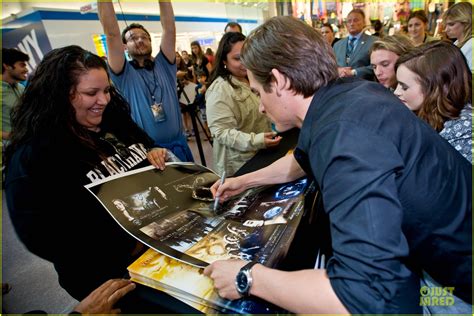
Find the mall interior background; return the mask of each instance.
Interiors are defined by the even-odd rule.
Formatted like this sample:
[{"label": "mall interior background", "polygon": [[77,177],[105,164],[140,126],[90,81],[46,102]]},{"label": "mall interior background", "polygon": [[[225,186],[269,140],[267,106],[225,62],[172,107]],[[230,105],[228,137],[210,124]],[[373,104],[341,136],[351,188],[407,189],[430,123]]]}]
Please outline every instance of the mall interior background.
[{"label": "mall interior background", "polygon": [[[190,43],[195,40],[199,41],[204,49],[209,47],[215,50],[222,35],[224,26],[230,21],[237,21],[242,25],[244,34],[248,34],[256,27],[268,18],[278,15],[292,15],[305,21],[316,28],[323,22],[330,22],[337,32],[336,36],[345,37],[345,31],[343,25],[344,19],[352,8],[362,8],[366,13],[367,19],[366,24],[369,31],[371,23],[377,19],[383,22],[386,35],[396,33],[402,28],[411,10],[421,9],[427,11],[430,33],[436,35],[440,32],[440,18],[443,11],[457,1],[437,0],[426,1],[422,0],[411,1],[395,0],[382,1],[378,0],[357,1],[343,0],[330,1],[320,0],[266,1],[246,1],[240,0],[226,1],[220,0],[198,1],[183,1],[177,0],[172,2],[176,14],[177,37],[177,51],[190,50]],[[29,68],[33,70],[45,54],[52,49],[72,44],[79,45],[102,56],[106,54],[105,39],[97,15],[96,2],[80,2],[2,1],[2,46],[19,48],[30,56]],[[157,1],[114,1],[122,28],[128,23],[137,22],[142,23],[152,33],[154,54],[159,48],[161,28],[159,21],[159,9]]]}]

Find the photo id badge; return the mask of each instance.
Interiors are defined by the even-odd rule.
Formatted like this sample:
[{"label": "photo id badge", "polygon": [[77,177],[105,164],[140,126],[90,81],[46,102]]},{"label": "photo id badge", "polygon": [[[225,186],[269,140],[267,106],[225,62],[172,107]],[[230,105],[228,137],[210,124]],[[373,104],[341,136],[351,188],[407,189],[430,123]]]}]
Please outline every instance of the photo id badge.
[{"label": "photo id badge", "polygon": [[151,106],[151,109],[156,123],[157,122],[163,122],[166,120],[166,116],[162,103],[158,103],[154,102]]}]

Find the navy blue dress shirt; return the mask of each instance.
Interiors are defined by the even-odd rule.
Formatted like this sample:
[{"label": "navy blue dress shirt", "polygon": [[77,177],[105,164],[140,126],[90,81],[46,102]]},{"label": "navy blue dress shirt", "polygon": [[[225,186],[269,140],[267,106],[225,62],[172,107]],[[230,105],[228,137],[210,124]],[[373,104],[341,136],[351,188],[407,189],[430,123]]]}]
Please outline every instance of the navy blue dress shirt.
[{"label": "navy blue dress shirt", "polygon": [[307,173],[314,176],[320,187],[325,208],[329,216],[333,250],[334,254],[327,266],[327,272],[336,295],[351,313],[421,313],[419,275],[423,269],[444,286],[455,287],[454,294],[471,304],[472,256],[472,201],[471,164],[429,126],[418,118],[389,91],[376,83],[354,79],[340,79],[318,91],[314,96],[301,130],[296,158]]}]

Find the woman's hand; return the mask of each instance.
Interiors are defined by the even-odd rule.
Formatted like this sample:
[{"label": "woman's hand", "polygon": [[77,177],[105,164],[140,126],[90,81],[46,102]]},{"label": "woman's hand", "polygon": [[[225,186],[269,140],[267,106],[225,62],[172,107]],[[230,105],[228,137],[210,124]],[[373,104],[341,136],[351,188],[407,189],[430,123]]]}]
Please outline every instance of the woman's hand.
[{"label": "woman's hand", "polygon": [[150,150],[149,150],[147,154],[147,157],[150,163],[157,168],[161,170],[165,170],[165,164],[167,153],[167,149],[161,148],[154,148]]},{"label": "woman's hand", "polygon": [[278,146],[282,138],[281,136],[275,136],[278,135],[274,132],[267,132],[265,133],[264,134],[264,139],[265,147],[268,148]]}]

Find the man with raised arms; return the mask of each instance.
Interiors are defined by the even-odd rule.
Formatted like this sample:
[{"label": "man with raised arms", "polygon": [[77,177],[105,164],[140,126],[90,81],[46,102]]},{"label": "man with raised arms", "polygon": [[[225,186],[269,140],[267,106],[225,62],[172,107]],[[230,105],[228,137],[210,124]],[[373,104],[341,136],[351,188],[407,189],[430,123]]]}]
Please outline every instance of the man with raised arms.
[{"label": "man with raised arms", "polygon": [[[172,151],[181,161],[194,161],[183,131],[182,120],[176,89],[176,71],[175,54],[176,32],[174,12],[170,1],[160,0],[159,4],[162,29],[162,39],[159,53],[153,58],[150,33],[140,24],[134,23],[128,25],[121,34],[112,2],[108,1],[98,1],[99,18],[106,36],[108,52],[108,63],[112,81],[126,99],[130,105],[132,117],[137,124],[153,139],[156,147],[162,147]],[[127,63],[124,52],[126,48],[132,60]]]}]

